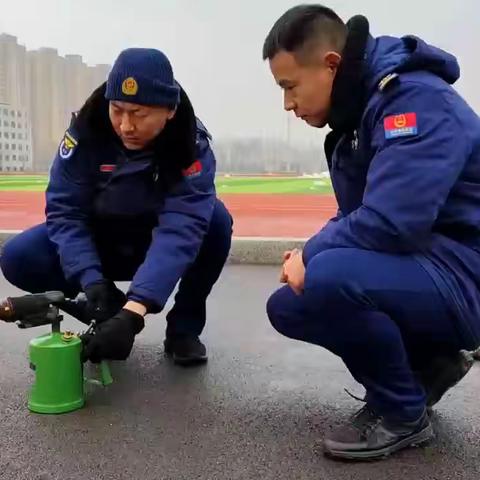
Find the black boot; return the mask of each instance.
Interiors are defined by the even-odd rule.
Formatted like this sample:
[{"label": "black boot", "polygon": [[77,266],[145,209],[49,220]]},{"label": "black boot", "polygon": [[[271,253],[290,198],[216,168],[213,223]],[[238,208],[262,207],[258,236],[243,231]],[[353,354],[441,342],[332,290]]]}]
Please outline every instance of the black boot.
[{"label": "black boot", "polygon": [[439,402],[442,397],[449,389],[453,387],[468,373],[474,362],[474,358],[472,353],[461,350],[457,355],[449,357],[438,357],[434,358],[424,367],[416,373],[417,378],[424,387],[427,398],[426,402],[429,409]]},{"label": "black boot", "polygon": [[165,353],[169,356],[173,358],[174,363],[184,366],[188,366],[205,363],[208,359],[205,345],[201,342],[197,336],[183,336],[167,336],[164,342]]},{"label": "black boot", "polygon": [[325,454],[329,457],[348,460],[371,460],[383,458],[395,452],[408,447],[419,445],[435,437],[426,410],[416,422],[391,422],[376,414],[366,405],[358,412],[344,425],[335,430],[325,438],[324,443]]}]

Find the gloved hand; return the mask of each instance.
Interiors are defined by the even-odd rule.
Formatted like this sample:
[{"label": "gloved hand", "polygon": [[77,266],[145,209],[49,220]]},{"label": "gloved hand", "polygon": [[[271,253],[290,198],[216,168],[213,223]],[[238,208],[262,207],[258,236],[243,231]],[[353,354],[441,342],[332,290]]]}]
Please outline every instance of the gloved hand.
[{"label": "gloved hand", "polygon": [[127,309],[123,309],[114,316],[108,320],[98,325],[93,333],[86,334],[81,336],[83,344],[82,361],[89,360],[94,363],[98,363],[102,360],[126,360],[131,352],[134,343],[135,337],[144,327],[144,317]]},{"label": "gloved hand", "polygon": [[87,309],[89,316],[99,322],[102,322],[107,320],[119,312],[119,311],[125,304],[127,300],[125,294],[115,286],[113,282],[109,280],[102,280],[89,285],[85,289],[85,293],[88,302]]}]

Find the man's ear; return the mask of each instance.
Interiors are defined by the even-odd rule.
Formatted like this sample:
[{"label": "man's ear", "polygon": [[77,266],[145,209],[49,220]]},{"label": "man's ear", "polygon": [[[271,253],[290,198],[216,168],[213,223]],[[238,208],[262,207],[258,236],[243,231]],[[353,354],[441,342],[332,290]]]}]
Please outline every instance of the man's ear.
[{"label": "man's ear", "polygon": [[167,118],[167,120],[172,120],[176,113],[177,109],[176,106],[175,108],[169,111]]},{"label": "man's ear", "polygon": [[332,51],[328,51],[324,56],[324,63],[331,72],[334,73],[337,71],[342,59],[341,55],[339,53]]}]

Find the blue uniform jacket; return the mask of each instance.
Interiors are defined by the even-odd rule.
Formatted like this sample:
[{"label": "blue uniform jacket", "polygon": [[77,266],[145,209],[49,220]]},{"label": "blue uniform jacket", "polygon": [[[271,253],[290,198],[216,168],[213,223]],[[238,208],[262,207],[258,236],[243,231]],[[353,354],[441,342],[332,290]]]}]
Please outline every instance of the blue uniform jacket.
[{"label": "blue uniform jacket", "polygon": [[[103,278],[101,263],[94,239],[94,230],[101,228],[105,221],[121,226],[125,222],[124,235],[128,236],[130,227],[138,229],[148,229],[147,235],[151,235],[151,243],[143,263],[139,267],[131,283],[128,298],[149,305],[151,311],[158,311],[162,309],[179,279],[195,259],[208,228],[216,200],[214,181],[216,162],[209,144],[209,134],[201,123],[197,121],[197,161],[188,169],[184,170],[182,179],[166,192],[160,188],[151,152],[141,152],[130,160],[117,142],[107,142],[103,146],[83,141],[72,128],[67,131],[52,166],[46,196],[47,227],[49,236],[57,248],[64,273],[68,279],[78,282],[84,288],[88,285]],[[120,232],[118,242],[124,241]],[[134,232],[132,237],[143,232]]]},{"label": "blue uniform jacket", "polygon": [[306,244],[303,254],[305,265],[317,254],[327,249],[344,248],[357,248],[397,254],[412,254],[431,276],[457,319],[458,329],[468,347],[475,348],[480,342],[480,119],[451,86],[460,75],[456,58],[414,37],[394,38],[390,37],[370,38],[367,43],[366,58],[367,102],[359,125],[353,137],[344,135],[335,146],[330,165],[331,177],[339,207],[338,215]]}]

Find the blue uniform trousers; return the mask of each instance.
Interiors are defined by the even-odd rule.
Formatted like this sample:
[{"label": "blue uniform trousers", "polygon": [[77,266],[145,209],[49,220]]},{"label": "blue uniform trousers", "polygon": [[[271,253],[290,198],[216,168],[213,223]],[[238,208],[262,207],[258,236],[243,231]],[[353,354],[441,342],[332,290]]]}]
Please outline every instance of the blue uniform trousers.
[{"label": "blue uniform trousers", "polygon": [[351,248],[328,250],[318,254],[309,263],[306,272],[304,293],[298,297],[287,285],[271,295],[267,305],[267,313],[274,328],[285,336],[321,346],[341,357],[354,378],[366,388],[366,401],[380,414],[401,419],[410,420],[418,418],[425,408],[425,391],[415,377],[413,371],[420,368],[434,355],[452,355],[462,348],[454,317],[450,312],[449,305],[441,296],[432,280],[422,267],[412,256],[387,254]]},{"label": "blue uniform trousers", "polygon": [[[181,279],[173,308],[167,315],[167,334],[192,335],[200,335],[204,327],[206,319],[206,300],[222,271],[230,250],[232,229],[232,219],[222,202],[217,200],[208,231],[196,259]],[[65,279],[54,244],[49,240],[45,223],[21,233],[12,239],[5,245],[0,261],[2,272],[7,280],[20,289],[33,293],[51,290],[59,290],[64,292],[66,296],[72,298],[80,291],[80,286]],[[116,243],[114,238],[109,238],[104,233],[96,246],[102,263],[104,277],[116,281],[130,281],[143,261],[150,241],[148,237],[134,244]]]}]

